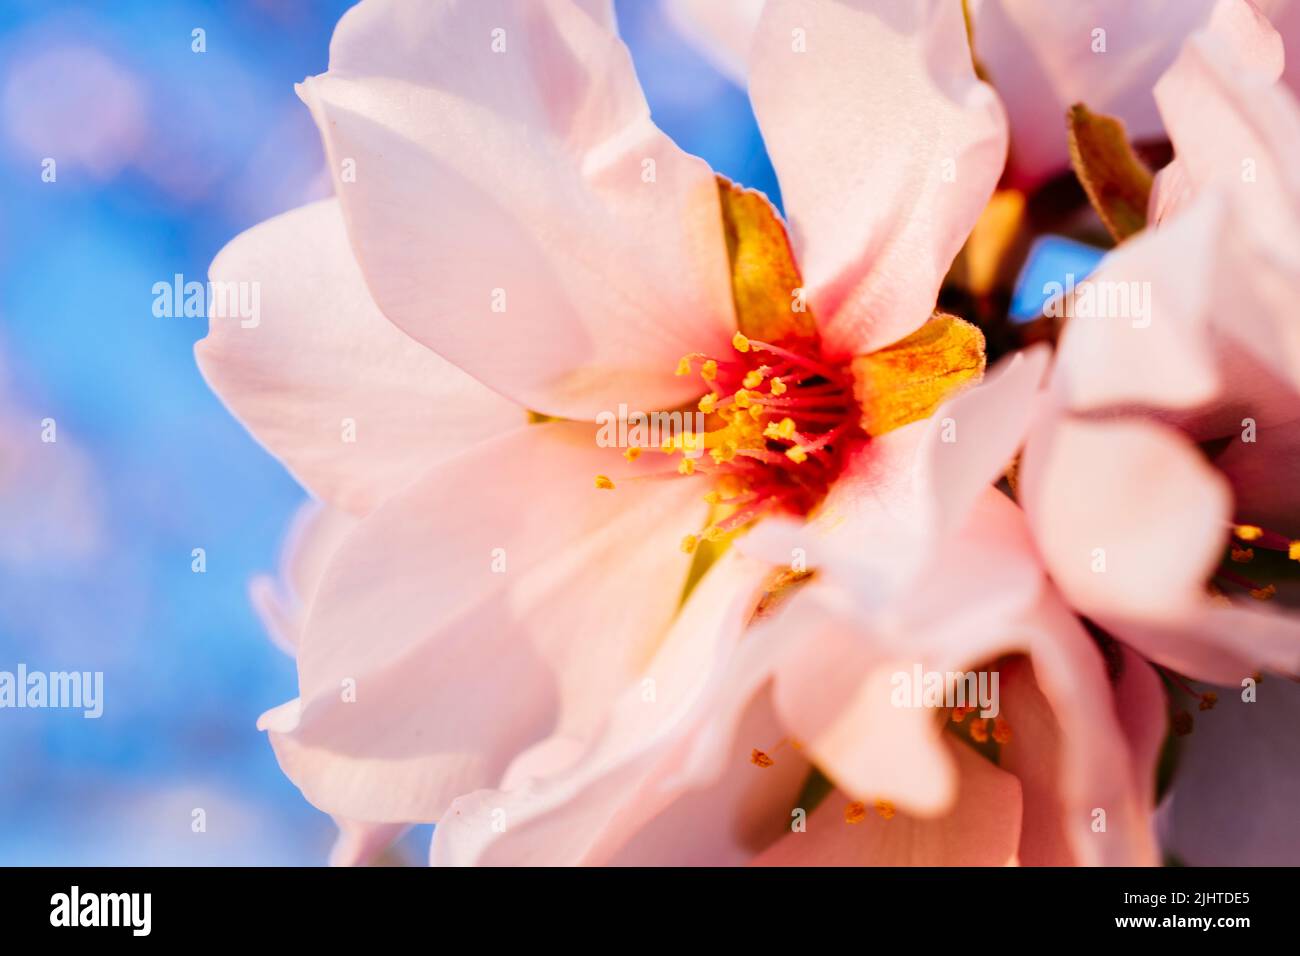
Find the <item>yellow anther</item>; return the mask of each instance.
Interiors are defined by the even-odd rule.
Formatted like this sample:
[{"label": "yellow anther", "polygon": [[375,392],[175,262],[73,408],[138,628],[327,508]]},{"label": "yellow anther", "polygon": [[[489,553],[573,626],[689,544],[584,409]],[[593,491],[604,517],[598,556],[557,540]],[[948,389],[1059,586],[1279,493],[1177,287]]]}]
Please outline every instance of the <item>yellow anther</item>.
[{"label": "yellow anther", "polygon": [[743,380],[743,385],[749,389],[755,389],[759,387],[763,381],[767,366],[765,366],[752,370],[746,374]]},{"label": "yellow anther", "polygon": [[690,374],[691,370],[691,360],[692,356],[685,356],[680,359],[675,372],[676,376],[685,376]]},{"label": "yellow anther", "polygon": [[779,422],[769,422],[763,433],[764,437],[776,439],[783,439],[787,440],[793,437],[795,430],[795,423],[790,417],[785,417]]},{"label": "yellow anther", "polygon": [[854,801],[850,803],[845,807],[844,814],[845,823],[853,825],[859,824],[865,819],[866,809],[863,803]]},{"label": "yellow anther", "polygon": [[698,410],[706,414],[712,414],[716,409],[719,396],[715,393],[711,393],[702,397],[697,404]]},{"label": "yellow anther", "polygon": [[771,378],[770,387],[770,391],[772,395],[779,396],[783,394],[787,391],[787,387],[783,381],[778,377]]},{"label": "yellow anther", "polygon": [[1230,551],[1231,560],[1237,563],[1249,563],[1254,557],[1254,551],[1250,548],[1240,548],[1235,545],[1232,545]]},{"label": "yellow anther", "polygon": [[1300,540],[1296,541],[1291,541],[1289,545],[1288,556],[1290,560],[1300,561]]},{"label": "yellow anther", "polygon": [[717,505],[721,500],[721,494],[715,490],[707,493],[703,498],[704,502],[713,505]]},{"label": "yellow anther", "polygon": [[681,550],[687,554],[693,554],[696,550],[700,541],[697,536],[688,534],[681,540]]},{"label": "yellow anther", "polygon": [[1269,584],[1264,587],[1256,589],[1250,591],[1251,597],[1257,600],[1264,601],[1272,599],[1276,594],[1276,588],[1273,584]]},{"label": "yellow anther", "polygon": [[807,460],[808,455],[801,445],[796,445],[784,452],[788,458],[797,464],[801,464]]},{"label": "yellow anther", "polygon": [[721,539],[726,533],[715,524],[706,529],[703,535],[704,540],[711,542],[715,542]]},{"label": "yellow anther", "polygon": [[728,444],[719,446],[710,450],[709,455],[716,464],[722,464],[734,459],[736,455],[736,450],[734,446]]},{"label": "yellow anther", "polygon": [[750,351],[750,342],[747,337],[738,331],[733,337],[732,342],[733,347],[738,351],[742,353],[746,353]]},{"label": "yellow anther", "polygon": [[1246,541],[1253,541],[1259,539],[1262,535],[1262,529],[1256,526],[1248,525],[1237,525],[1234,530],[1235,536],[1241,540]]},{"label": "yellow anther", "polygon": [[702,378],[706,381],[712,381],[716,379],[718,367],[715,360],[709,359],[702,364],[700,373]]},{"label": "yellow anther", "polygon": [[642,448],[633,446],[628,448],[623,452],[623,456],[627,461],[632,462],[636,461],[640,456],[642,452]]},{"label": "yellow anther", "polygon": [[875,809],[879,816],[886,820],[893,818],[896,812],[894,806],[889,801],[883,800],[878,800],[875,805]]},{"label": "yellow anther", "polygon": [[733,399],[735,404],[738,408],[745,409],[750,408],[752,403],[752,398],[751,393],[744,389],[740,389],[734,394]]},{"label": "yellow anther", "polygon": [[688,458],[684,458],[678,465],[678,472],[683,475],[692,475],[695,470],[695,460]]},{"label": "yellow anther", "polygon": [[755,404],[751,406],[748,410],[749,415],[752,420],[757,421],[763,417],[766,413],[764,406]]},{"label": "yellow anther", "polygon": [[611,490],[615,488],[614,482],[608,477],[604,475],[597,475],[595,478],[595,485],[597,489]]}]

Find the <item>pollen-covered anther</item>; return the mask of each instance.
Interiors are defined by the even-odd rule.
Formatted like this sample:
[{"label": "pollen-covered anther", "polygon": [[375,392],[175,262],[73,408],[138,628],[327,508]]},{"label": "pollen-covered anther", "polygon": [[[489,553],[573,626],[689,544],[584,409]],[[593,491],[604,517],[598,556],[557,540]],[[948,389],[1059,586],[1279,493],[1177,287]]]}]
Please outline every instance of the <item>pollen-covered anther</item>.
[{"label": "pollen-covered anther", "polygon": [[1290,541],[1288,547],[1288,556],[1290,560],[1300,561],[1300,540]]},{"label": "pollen-covered anther", "polygon": [[854,801],[850,803],[845,807],[844,814],[844,819],[846,824],[855,825],[861,823],[866,817],[866,806],[861,802]]},{"label": "pollen-covered anther", "polygon": [[1234,533],[1237,538],[1243,541],[1255,541],[1262,537],[1263,531],[1260,527],[1256,526],[1243,524],[1235,526]]},{"label": "pollen-covered anther", "polygon": [[989,739],[989,733],[986,718],[978,718],[971,721],[970,726],[970,735],[973,740],[980,743],[986,743]]},{"label": "pollen-covered anther", "polygon": [[1009,723],[1003,718],[998,717],[994,719],[994,728],[992,734],[993,739],[999,744],[1006,744],[1012,739],[1012,729]]},{"label": "pollen-covered anther", "polygon": [[1272,584],[1264,585],[1266,586],[1250,590],[1251,597],[1257,600],[1264,601],[1270,600],[1276,595],[1277,591],[1276,586]]},{"label": "pollen-covered anther", "polygon": [[756,766],[765,769],[774,765],[775,762],[768,754],[756,748],[751,751],[750,761]]},{"label": "pollen-covered anther", "polygon": [[699,539],[696,535],[688,534],[682,539],[681,546],[681,550],[687,554],[692,554],[697,550],[699,543]]},{"label": "pollen-covered anther", "polygon": [[603,475],[595,475],[595,486],[597,489],[612,490],[616,487],[614,483],[608,476]]},{"label": "pollen-covered anther", "polygon": [[626,449],[623,453],[623,457],[630,462],[635,462],[640,456],[643,450],[642,448],[633,446]]},{"label": "pollen-covered anther", "polygon": [[1251,548],[1243,548],[1233,545],[1230,551],[1231,560],[1236,563],[1249,563],[1254,557],[1254,550]]},{"label": "pollen-covered anther", "polygon": [[732,339],[732,345],[739,353],[748,353],[751,348],[751,341],[742,333],[737,330]]},{"label": "pollen-covered anther", "polygon": [[1204,711],[1210,710],[1216,705],[1218,698],[1216,693],[1212,691],[1208,691],[1200,695],[1199,710]]},{"label": "pollen-covered anther", "polygon": [[881,799],[875,803],[876,811],[880,817],[886,820],[892,819],[896,813],[895,807],[889,801]]}]

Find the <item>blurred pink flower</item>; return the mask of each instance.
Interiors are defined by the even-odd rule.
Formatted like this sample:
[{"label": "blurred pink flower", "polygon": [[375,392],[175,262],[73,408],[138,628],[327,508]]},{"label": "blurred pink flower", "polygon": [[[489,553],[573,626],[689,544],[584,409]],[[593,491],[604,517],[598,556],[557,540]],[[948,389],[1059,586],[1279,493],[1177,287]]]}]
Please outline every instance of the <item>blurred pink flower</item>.
[{"label": "blurred pink flower", "polygon": [[1154,226],[1113,251],[1076,294],[1102,302],[1113,289],[1138,290],[1148,307],[1070,318],[1064,330],[1043,416],[1030,433],[1020,473],[1020,496],[1048,570],[1074,608],[1157,663],[1199,679],[1235,686],[1260,668],[1300,674],[1300,617],[1267,611],[1251,599],[1272,597],[1266,551],[1300,557],[1294,498],[1300,471],[1300,336],[1292,313],[1300,282],[1300,184],[1292,159],[1300,143],[1300,109],[1291,93],[1276,82],[1282,67],[1281,41],[1257,11],[1239,0],[1224,0],[1211,27],[1192,36],[1155,91],[1177,158],[1161,173],[1151,199]]}]

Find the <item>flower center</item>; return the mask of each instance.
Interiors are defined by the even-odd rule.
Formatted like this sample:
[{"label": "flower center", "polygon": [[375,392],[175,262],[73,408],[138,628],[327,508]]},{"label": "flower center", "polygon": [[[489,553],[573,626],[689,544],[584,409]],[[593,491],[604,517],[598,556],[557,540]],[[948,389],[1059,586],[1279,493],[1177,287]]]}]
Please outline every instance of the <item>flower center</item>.
[{"label": "flower center", "polygon": [[[790,341],[787,348],[735,333],[732,353],[726,358],[693,353],[680,359],[677,375],[698,374],[709,391],[697,402],[705,425],[703,432],[687,432],[664,441],[660,447],[631,447],[624,456],[633,461],[645,450],[679,457],[676,475],[709,478],[713,487],[703,498],[714,507],[712,523],[699,535],[688,535],[681,544],[684,551],[692,554],[701,540],[715,541],[768,513],[806,514],[821,501],[842,469],[847,446],[867,437],[860,424],[861,408],[855,396],[853,377],[848,367],[824,361],[814,342]],[[600,475],[597,486],[612,487],[612,482]]]},{"label": "flower center", "polygon": [[[740,528],[766,513],[780,512],[804,516],[823,499],[842,469],[847,445],[864,438],[852,375],[846,367],[825,362],[813,347],[798,351],[749,338],[738,331],[731,341],[735,352],[726,360],[695,353],[681,358],[677,375],[699,374],[710,390],[698,403],[699,410],[708,416],[703,436],[685,436],[664,452],[705,453],[699,458],[684,457],[677,470],[684,475],[702,474],[714,478],[714,488],[705,497],[710,504],[720,505],[720,516],[702,535],[708,541]],[[692,535],[683,540],[683,551],[692,552],[700,539]]]}]

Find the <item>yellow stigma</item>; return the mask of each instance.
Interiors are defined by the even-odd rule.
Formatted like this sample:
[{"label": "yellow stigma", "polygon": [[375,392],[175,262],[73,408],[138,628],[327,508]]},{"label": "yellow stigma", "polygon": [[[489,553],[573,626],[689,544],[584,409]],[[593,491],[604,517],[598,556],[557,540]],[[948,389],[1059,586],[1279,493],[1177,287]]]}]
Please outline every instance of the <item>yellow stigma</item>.
[{"label": "yellow stigma", "polygon": [[709,393],[700,399],[697,406],[698,410],[706,414],[712,414],[716,409],[719,396],[715,393]]},{"label": "yellow stigma", "polygon": [[746,353],[750,351],[750,340],[738,330],[733,337],[732,342],[733,347],[739,352]]},{"label": "yellow stigma", "polygon": [[783,394],[787,391],[787,387],[779,377],[775,377],[771,379],[770,386],[770,391],[773,396],[779,396]]},{"label": "yellow stigma", "polygon": [[688,534],[681,540],[681,550],[687,554],[693,554],[696,550],[700,541],[697,536]]},{"label": "yellow stigma", "polygon": [[1250,525],[1237,525],[1234,530],[1235,536],[1244,541],[1253,541],[1259,539],[1262,535],[1262,529],[1256,526]]},{"label": "yellow stigma", "polygon": [[597,475],[595,478],[595,487],[599,489],[610,490],[615,488],[614,482],[608,477],[604,475]]},{"label": "yellow stigma", "polygon": [[624,451],[623,456],[627,461],[632,462],[636,461],[642,453],[642,448],[633,446],[628,448]]}]

